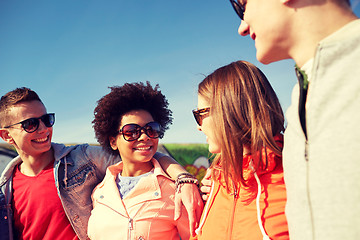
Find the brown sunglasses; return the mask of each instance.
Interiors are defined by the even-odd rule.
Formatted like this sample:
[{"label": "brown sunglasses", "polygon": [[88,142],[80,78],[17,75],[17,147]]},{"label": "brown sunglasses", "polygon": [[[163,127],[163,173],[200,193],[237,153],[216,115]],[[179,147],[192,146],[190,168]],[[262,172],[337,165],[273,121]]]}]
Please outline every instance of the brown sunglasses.
[{"label": "brown sunglasses", "polygon": [[209,116],[210,108],[211,107],[206,107],[208,108],[196,109],[195,109],[192,111],[195,119],[198,125],[201,126],[202,124],[202,120],[205,118]]}]

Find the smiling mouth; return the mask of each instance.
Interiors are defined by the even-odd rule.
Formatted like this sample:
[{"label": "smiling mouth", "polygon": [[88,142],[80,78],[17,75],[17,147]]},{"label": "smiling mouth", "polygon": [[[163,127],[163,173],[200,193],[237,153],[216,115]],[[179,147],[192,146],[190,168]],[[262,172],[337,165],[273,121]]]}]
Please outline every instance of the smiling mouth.
[{"label": "smiling mouth", "polygon": [[138,147],[134,148],[134,150],[141,151],[147,151],[151,149],[153,147],[151,146],[145,146],[143,147]]},{"label": "smiling mouth", "polygon": [[48,136],[44,138],[40,138],[32,140],[34,142],[39,143],[43,143],[48,141],[49,137]]}]

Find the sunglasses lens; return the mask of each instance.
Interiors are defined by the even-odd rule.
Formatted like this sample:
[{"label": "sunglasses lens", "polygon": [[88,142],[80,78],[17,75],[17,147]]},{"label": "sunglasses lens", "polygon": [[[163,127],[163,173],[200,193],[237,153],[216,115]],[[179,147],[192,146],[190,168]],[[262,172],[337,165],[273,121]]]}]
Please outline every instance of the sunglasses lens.
[{"label": "sunglasses lens", "polygon": [[210,108],[208,107],[209,108],[204,108],[196,110],[193,110],[193,114],[196,121],[199,126],[203,125],[202,124],[202,120],[206,117],[210,115],[209,114]]},{"label": "sunglasses lens", "polygon": [[54,125],[55,121],[55,114],[51,113],[53,114],[47,114],[41,117],[42,122],[43,122],[46,127],[52,127]]},{"label": "sunglasses lens", "polygon": [[134,141],[140,138],[142,130],[144,130],[144,133],[150,138],[156,139],[157,138],[161,138],[163,134],[161,130],[161,127],[159,123],[155,122],[151,122],[142,127],[136,124],[128,124],[122,127],[123,128],[119,131],[123,134],[124,139],[127,141]]},{"label": "sunglasses lens", "polygon": [[201,119],[199,113],[194,111],[193,114],[196,121],[199,126],[201,126]]},{"label": "sunglasses lens", "polygon": [[242,21],[243,19],[244,10],[243,8],[236,0],[232,0],[230,1],[235,11],[240,18]]},{"label": "sunglasses lens", "polygon": [[35,132],[38,128],[40,124],[40,120],[43,122],[46,127],[48,127],[48,128],[53,126],[55,121],[55,114],[53,113],[49,113],[51,114],[46,114],[38,118],[30,118],[25,120],[18,123],[13,124],[6,127],[4,128],[8,128],[18,124],[21,124],[22,128],[27,132],[30,133]]},{"label": "sunglasses lens", "polygon": [[151,122],[147,124],[146,124],[144,128],[144,130],[147,136],[151,138],[156,138],[160,137],[161,133],[161,128],[159,123],[155,122]]},{"label": "sunglasses lens", "polygon": [[202,124],[202,118],[200,114],[197,114],[195,118],[198,125],[201,126]]},{"label": "sunglasses lens", "polygon": [[39,119],[35,118],[32,118],[25,120],[21,123],[23,128],[26,132],[31,133],[37,130],[39,126]]},{"label": "sunglasses lens", "polygon": [[138,125],[134,124],[126,124],[122,129],[122,133],[124,137],[125,140],[129,141],[133,141],[139,138],[140,136],[141,129]]}]

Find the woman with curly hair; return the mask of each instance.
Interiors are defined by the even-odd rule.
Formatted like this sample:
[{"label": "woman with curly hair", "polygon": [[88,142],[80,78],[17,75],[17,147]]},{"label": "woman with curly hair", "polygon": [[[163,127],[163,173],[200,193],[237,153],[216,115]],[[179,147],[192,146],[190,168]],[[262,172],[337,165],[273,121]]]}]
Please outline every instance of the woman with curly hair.
[{"label": "woman with curly hair", "polygon": [[278,239],[289,239],[287,221],[284,213],[286,200],[286,192],[284,183],[281,152],[282,148],[284,125],[283,113],[278,98],[264,74],[252,64],[244,61],[237,61],[218,69],[204,79],[198,86],[198,109],[193,111],[199,130],[206,135],[210,153],[217,154],[212,164],[211,188],[197,232],[197,239],[215,240],[224,239]]},{"label": "woman with curly hair", "polygon": [[101,146],[112,154],[117,154],[121,156],[122,162],[108,167],[105,178],[95,189],[92,196],[94,208],[89,219],[88,234],[91,239],[181,239],[188,239],[190,234],[188,217],[185,208],[182,208],[181,217],[175,222],[174,217],[174,204],[175,185],[161,167],[157,160],[153,157],[157,150],[159,138],[163,136],[165,131],[172,122],[172,113],[168,108],[168,102],[157,84],[154,88],[148,83],[127,83],[120,87],[111,87],[111,92],[99,100],[95,112],[95,117],[93,121],[96,137]]}]

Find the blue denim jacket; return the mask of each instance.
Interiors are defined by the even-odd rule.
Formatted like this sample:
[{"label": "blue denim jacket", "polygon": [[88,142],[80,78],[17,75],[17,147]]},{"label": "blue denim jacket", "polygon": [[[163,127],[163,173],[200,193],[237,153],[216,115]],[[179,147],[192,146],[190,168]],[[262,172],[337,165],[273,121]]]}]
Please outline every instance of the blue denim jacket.
[{"label": "blue denim jacket", "polygon": [[[72,146],[66,146],[62,144],[53,143],[52,146],[54,150],[55,161],[54,166],[55,182],[57,190],[66,214],[73,228],[80,239],[87,239],[87,229],[88,221],[92,207],[91,195],[94,188],[97,184],[101,182],[104,177],[107,166],[114,164],[120,160],[119,156],[114,156],[107,153],[99,146],[90,146],[87,144]],[[13,240],[13,217],[11,204],[12,198],[12,176],[14,168],[21,161],[20,157],[16,157],[7,166],[1,176],[0,181],[0,240]]]}]

